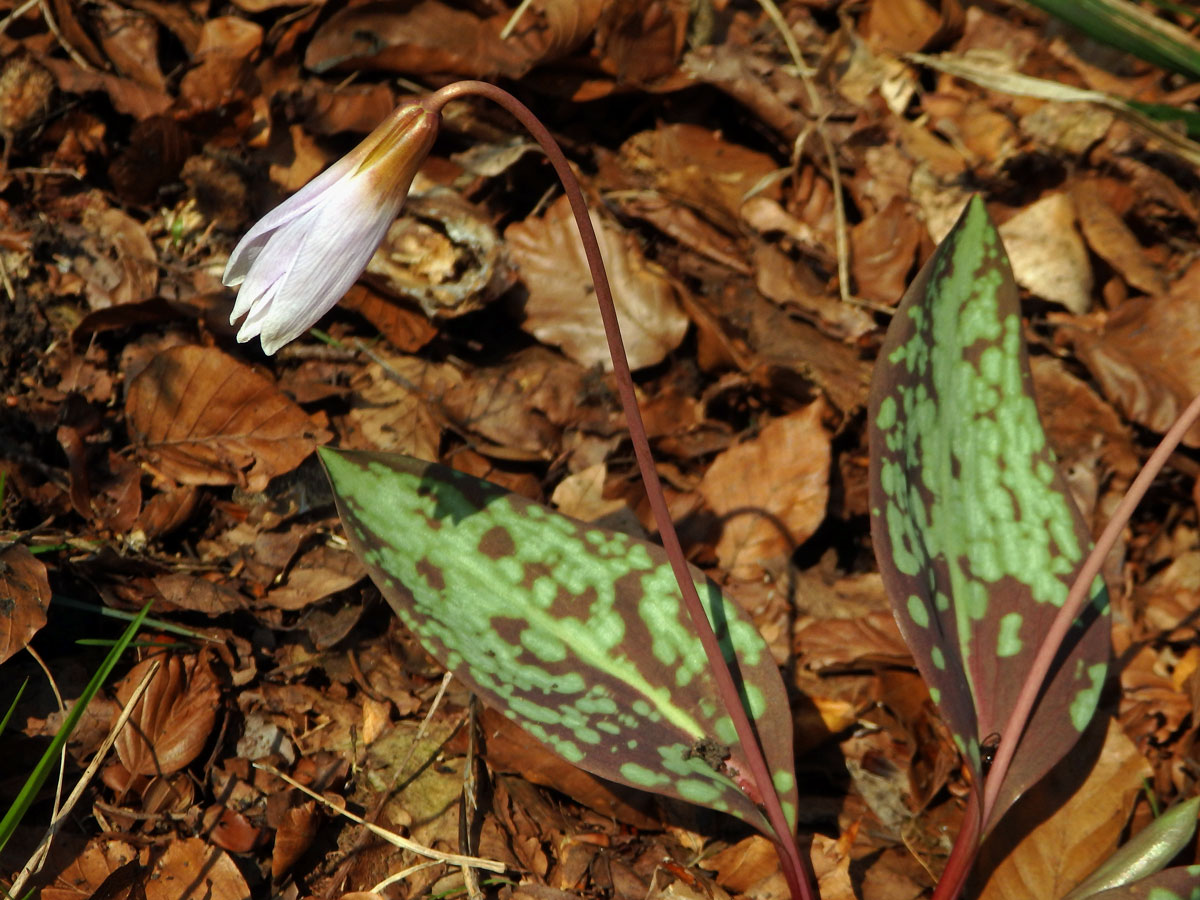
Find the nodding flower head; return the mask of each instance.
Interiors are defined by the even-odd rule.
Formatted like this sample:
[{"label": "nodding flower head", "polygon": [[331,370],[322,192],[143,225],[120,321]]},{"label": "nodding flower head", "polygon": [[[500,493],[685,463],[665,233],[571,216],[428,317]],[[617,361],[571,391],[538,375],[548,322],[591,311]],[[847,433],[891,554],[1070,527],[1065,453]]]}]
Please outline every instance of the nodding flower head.
[{"label": "nodding flower head", "polygon": [[340,299],[364,269],[402,205],[416,173],[435,140],[440,119],[437,113],[418,103],[398,108],[352,151],[255,224],[233,250],[222,278],[224,285],[241,287],[229,322],[243,318],[237,337],[243,343],[259,335],[265,353],[271,354],[309,329]]}]

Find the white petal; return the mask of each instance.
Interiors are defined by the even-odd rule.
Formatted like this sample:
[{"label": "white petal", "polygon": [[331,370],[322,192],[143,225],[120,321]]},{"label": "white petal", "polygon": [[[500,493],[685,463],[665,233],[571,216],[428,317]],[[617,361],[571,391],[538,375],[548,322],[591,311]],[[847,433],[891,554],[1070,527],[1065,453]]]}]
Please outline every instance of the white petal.
[{"label": "white petal", "polygon": [[253,225],[237,244],[231,254],[222,278],[222,283],[227,286],[235,286],[241,283],[250,269],[257,261],[261,252],[277,230],[285,227],[323,201],[323,195],[328,190],[337,190],[338,182],[350,176],[357,164],[349,156],[340,159]]}]

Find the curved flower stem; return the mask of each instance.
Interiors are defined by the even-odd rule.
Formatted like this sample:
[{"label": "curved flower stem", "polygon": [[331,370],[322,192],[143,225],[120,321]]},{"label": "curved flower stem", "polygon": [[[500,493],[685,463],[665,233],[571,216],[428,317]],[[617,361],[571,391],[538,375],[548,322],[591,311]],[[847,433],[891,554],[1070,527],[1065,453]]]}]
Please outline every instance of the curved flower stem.
[{"label": "curved flower stem", "polygon": [[1124,496],[1080,570],[1064,602],[1040,646],[1005,726],[1002,740],[985,783],[982,810],[982,834],[986,835],[1002,784],[1052,662],[1075,620],[1089,599],[1091,586],[1109,553],[1134,510],[1185,434],[1200,417],[1200,395],[1197,394],[1148,459]]},{"label": "curved flower stem", "polygon": [[635,455],[660,537],[696,631],[705,650],[723,702],[731,718],[748,765],[776,839],[784,874],[794,899],[813,900],[813,877],[806,857],[800,853],[784,813],[757,735],[742,703],[732,675],[699,598],[668,509],[644,427],[610,289],[596,237],[579,183],[553,136],[528,108],[506,91],[486,82],[462,81],[448,85],[423,100],[425,107],[438,113],[447,102],[472,94],[494,101],[518,119],[540,145],[559,178],[574,214],[589,266],[613,364],[613,372]]}]

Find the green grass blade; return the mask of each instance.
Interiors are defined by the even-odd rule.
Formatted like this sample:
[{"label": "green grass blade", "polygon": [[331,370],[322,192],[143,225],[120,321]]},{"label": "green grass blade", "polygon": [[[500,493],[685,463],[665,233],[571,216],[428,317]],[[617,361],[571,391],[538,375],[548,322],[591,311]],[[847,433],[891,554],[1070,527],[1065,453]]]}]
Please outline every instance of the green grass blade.
[{"label": "green grass blade", "polygon": [[1178,26],[1157,17],[1127,0],[1031,0],[1033,5],[1056,16],[1096,40],[1133,54],[1151,64],[1200,79],[1200,41]]},{"label": "green grass blade", "polygon": [[130,623],[87,685],[18,794],[0,822],[0,851],[4,848],[34,801],[38,793],[56,764],[59,755],[90,702],[106,681],[123,653],[141,626],[150,608],[149,602]]},{"label": "green grass blade", "polygon": [[0,736],[4,733],[11,718],[28,684],[28,677],[22,684],[0,723]]}]

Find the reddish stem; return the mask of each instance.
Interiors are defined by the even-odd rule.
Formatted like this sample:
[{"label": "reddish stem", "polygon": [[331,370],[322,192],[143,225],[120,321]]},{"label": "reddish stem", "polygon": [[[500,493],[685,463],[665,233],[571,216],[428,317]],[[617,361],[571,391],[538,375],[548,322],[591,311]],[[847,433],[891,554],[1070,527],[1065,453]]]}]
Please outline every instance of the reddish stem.
[{"label": "reddish stem", "polygon": [[463,81],[446,86],[423,100],[425,107],[438,114],[447,102],[472,94],[494,101],[513,115],[539,143],[561,182],[574,214],[591,274],[613,364],[613,372],[638,465],[661,540],[696,631],[702,643],[724,705],[732,720],[751,775],[760,793],[767,818],[776,834],[783,871],[794,899],[814,900],[813,879],[807,858],[800,853],[784,813],[757,735],[742,703],[732,675],[699,598],[669,512],[644,427],[610,289],[600,251],[581,188],[557,142],[532,112],[509,93],[487,82]]}]

